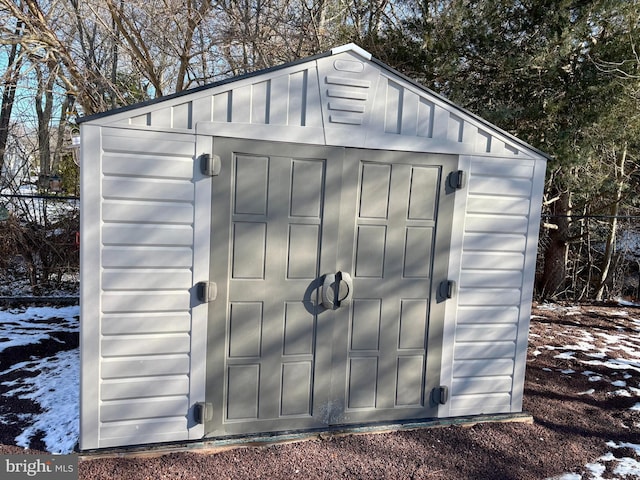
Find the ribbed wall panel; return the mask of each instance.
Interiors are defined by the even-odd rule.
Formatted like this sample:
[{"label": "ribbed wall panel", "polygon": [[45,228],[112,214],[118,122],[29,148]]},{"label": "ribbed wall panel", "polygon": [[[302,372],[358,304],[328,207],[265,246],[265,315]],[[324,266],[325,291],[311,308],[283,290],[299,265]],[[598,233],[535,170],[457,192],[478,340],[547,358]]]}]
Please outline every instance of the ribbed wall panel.
[{"label": "ribbed wall panel", "polygon": [[[172,440],[188,438],[186,417],[189,411],[190,352],[191,348],[190,290],[193,284],[194,192],[194,144],[192,136],[138,134],[106,129],[103,138],[103,175],[101,183],[102,204],[101,281],[101,320],[99,405],[100,437],[104,445],[135,443],[143,441],[161,441],[173,430]],[[163,126],[186,128],[190,125],[191,104],[185,103],[169,109],[160,110],[151,115],[151,123],[158,122]]]},{"label": "ribbed wall panel", "polygon": [[525,256],[530,227],[531,195],[533,180],[533,161],[524,159],[520,161],[473,157],[470,165],[459,282],[457,323],[453,356],[450,415],[511,412],[511,392],[513,386],[524,276]]}]

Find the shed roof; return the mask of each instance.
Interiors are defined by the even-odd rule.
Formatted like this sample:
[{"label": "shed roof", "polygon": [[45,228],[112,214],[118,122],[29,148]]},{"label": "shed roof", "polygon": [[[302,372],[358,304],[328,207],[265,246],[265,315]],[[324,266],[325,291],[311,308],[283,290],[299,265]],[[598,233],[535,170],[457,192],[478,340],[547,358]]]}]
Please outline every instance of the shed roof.
[{"label": "shed roof", "polygon": [[80,118],[78,123],[173,130],[271,140],[299,141],[304,143],[433,152],[550,159],[550,156],[398,72],[355,44],[347,44],[317,55],[136,104]]}]

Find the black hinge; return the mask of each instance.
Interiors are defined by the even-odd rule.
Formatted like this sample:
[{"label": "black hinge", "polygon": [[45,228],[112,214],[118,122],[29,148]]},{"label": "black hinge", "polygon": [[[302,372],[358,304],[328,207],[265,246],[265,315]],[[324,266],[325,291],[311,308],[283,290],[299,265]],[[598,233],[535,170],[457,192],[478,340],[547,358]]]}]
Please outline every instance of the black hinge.
[{"label": "black hinge", "polygon": [[199,155],[198,159],[200,163],[200,167],[201,171],[204,175],[211,176],[216,176],[220,174],[221,168],[221,160],[219,156],[215,155],[211,155],[206,153]]},{"label": "black hinge", "polygon": [[461,169],[457,171],[450,172],[447,178],[447,186],[451,189],[458,190],[463,188],[464,180],[464,173]]},{"label": "black hinge", "polygon": [[197,424],[203,424],[212,420],[213,418],[213,407],[212,403],[204,402],[199,402],[195,404],[193,409],[194,419]]},{"label": "black hinge", "polygon": [[432,399],[434,403],[443,405],[446,404],[449,398],[449,390],[447,386],[442,385],[433,389],[432,394]]},{"label": "black hinge", "polygon": [[196,284],[196,291],[198,300],[205,303],[213,301],[217,298],[217,285],[215,282],[203,281]]},{"label": "black hinge", "polygon": [[450,280],[445,280],[439,283],[438,290],[438,300],[440,301],[452,298],[454,294],[455,288],[455,282]]}]

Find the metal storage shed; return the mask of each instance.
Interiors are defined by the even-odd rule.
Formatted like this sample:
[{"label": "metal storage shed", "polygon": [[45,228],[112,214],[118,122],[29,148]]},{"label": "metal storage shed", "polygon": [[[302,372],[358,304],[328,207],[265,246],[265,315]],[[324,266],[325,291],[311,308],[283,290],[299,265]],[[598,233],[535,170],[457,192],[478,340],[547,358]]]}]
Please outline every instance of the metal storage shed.
[{"label": "metal storage shed", "polygon": [[81,450],[295,430],[328,429],[336,425],[521,412],[527,341],[546,155],[390,69],[352,43],[311,58],[141,104],[85,118],[82,122],[81,369]]}]

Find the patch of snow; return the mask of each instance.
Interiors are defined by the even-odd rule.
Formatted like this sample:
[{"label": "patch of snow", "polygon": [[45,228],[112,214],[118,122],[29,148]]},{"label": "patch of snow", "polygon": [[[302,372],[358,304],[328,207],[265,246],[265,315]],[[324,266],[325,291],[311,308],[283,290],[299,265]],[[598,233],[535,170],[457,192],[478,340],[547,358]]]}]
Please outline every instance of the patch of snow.
[{"label": "patch of snow", "polygon": [[618,444],[617,445],[614,441],[610,441],[606,443],[606,445],[612,448],[629,448],[635,450],[636,454],[640,456],[640,444],[636,444],[627,442],[622,442]]},{"label": "patch of snow", "polygon": [[606,466],[603,465],[599,463],[590,463],[586,465],[585,464],[585,469],[589,471],[592,477],[593,477],[597,479],[602,478],[602,474],[606,471]]},{"label": "patch of snow", "polygon": [[[619,478],[621,479],[629,477],[636,478],[640,473],[640,462],[632,458],[626,457],[618,458],[609,452],[599,458],[597,462],[586,464],[585,469],[590,473],[589,480],[602,480],[612,478]],[[606,445],[613,449],[621,448],[625,447],[634,449],[638,455],[640,452],[640,445],[623,442],[619,444],[610,440]],[[615,462],[615,466],[611,466],[615,477],[611,477],[609,473],[606,478],[602,476],[606,472],[607,466],[603,464],[609,462]]]},{"label": "patch of snow", "polygon": [[27,345],[39,343],[43,340],[49,339],[52,332],[74,332],[78,330],[79,305],[60,308],[46,307],[30,307],[23,311],[13,309],[0,311],[0,338],[7,340],[0,343],[0,353],[10,347]]},{"label": "patch of snow", "polygon": [[563,309],[563,307],[557,304],[549,303],[544,303],[540,305],[539,304],[538,308],[549,311],[557,311]]},{"label": "patch of snow", "polygon": [[622,298],[616,298],[615,301],[621,306],[640,306],[640,304],[629,301]]},{"label": "patch of snow", "polygon": [[572,351],[568,351],[554,356],[554,358],[560,359],[571,360],[575,360],[575,358],[574,356],[576,352]]},{"label": "patch of snow", "polygon": [[607,394],[613,396],[626,397],[632,397],[631,393],[629,391],[620,389],[622,390],[618,390],[611,392],[610,392]]},{"label": "patch of snow", "polygon": [[603,339],[606,343],[611,344],[616,344],[620,342],[621,341],[621,337],[617,335],[612,335],[601,332],[597,332],[596,335],[597,335]]},{"label": "patch of snow", "polygon": [[635,411],[639,411],[640,413],[640,402],[639,402],[634,405],[635,406],[630,407],[630,410]]},{"label": "patch of snow", "polygon": [[44,433],[43,440],[49,453],[66,454],[72,452],[77,442],[79,431],[79,349],[60,352],[51,357],[40,359],[37,363],[24,370],[41,372],[36,376],[21,379],[16,388],[4,394],[5,396],[18,395],[19,398],[32,400],[40,405],[43,413],[33,414],[29,421],[30,425],[16,438],[16,444],[25,448],[29,447],[32,439],[40,432]]},{"label": "patch of snow", "polygon": [[625,369],[626,370],[634,370],[640,372],[640,362],[634,362],[627,359],[611,359],[611,358],[606,361],[595,360],[591,361],[581,361],[582,364],[593,366],[603,366],[610,369],[617,370]]},{"label": "patch of snow", "polygon": [[551,477],[550,477],[544,480],[581,480],[582,478],[583,477],[579,474],[575,473],[568,473],[557,476]]},{"label": "patch of snow", "polygon": [[622,380],[619,380],[612,382],[612,385],[616,387],[625,387],[627,386],[627,382]]},{"label": "patch of snow", "polygon": [[597,352],[595,353],[586,353],[585,355],[589,357],[596,358],[602,358],[606,357],[606,353],[604,352]]},{"label": "patch of snow", "polygon": [[594,389],[589,389],[589,390],[582,392],[578,393],[578,395],[591,395],[596,392],[595,391]]},{"label": "patch of snow", "polygon": [[567,345],[561,348],[569,350],[585,351],[589,351],[594,349],[594,347],[592,343],[582,342],[578,342],[577,344]]},{"label": "patch of snow", "polygon": [[[16,444],[27,448],[36,436],[41,437],[47,450],[52,453],[64,454],[72,451],[77,442],[79,431],[79,349],[75,348],[44,358],[34,358],[11,365],[5,371],[0,372],[0,376],[17,371],[32,372],[2,384],[12,389],[3,395],[30,400],[40,406],[41,412],[34,414],[17,414],[18,419],[28,425],[16,439]],[[35,344],[48,339],[56,339],[52,334],[59,332],[77,332],[79,327],[79,306],[67,307],[32,307],[25,309],[0,310],[0,338],[6,341],[0,342],[0,352],[10,347]],[[0,418],[0,422],[8,423],[6,418]]]},{"label": "patch of snow", "polygon": [[617,458],[618,463],[613,471],[614,474],[624,476],[622,477],[632,476],[636,478],[640,473],[640,462],[639,462],[633,458],[627,457]]},{"label": "patch of snow", "polygon": [[602,380],[604,378],[598,375],[595,375],[593,376],[588,377],[588,381],[593,382],[597,382]]}]

